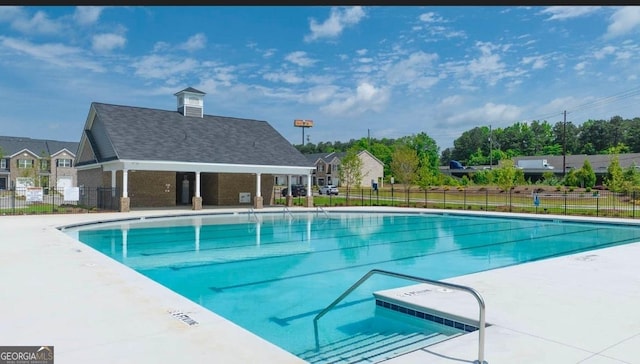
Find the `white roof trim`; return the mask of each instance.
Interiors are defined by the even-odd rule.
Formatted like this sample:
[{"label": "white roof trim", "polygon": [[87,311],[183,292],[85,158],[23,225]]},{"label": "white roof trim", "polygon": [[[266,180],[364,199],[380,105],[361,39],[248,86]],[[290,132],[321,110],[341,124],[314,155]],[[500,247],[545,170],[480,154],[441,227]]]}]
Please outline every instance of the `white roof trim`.
[{"label": "white roof trim", "polygon": [[257,173],[276,174],[305,175],[310,174],[315,168],[315,166],[304,167],[300,166],[255,165],[226,164],[212,163],[181,162],[165,161],[130,160],[115,160],[97,164],[85,165],[75,167],[79,170],[91,169],[102,166],[104,171],[116,171],[125,169],[129,170],[146,171],[170,171],[193,172],[216,173],[244,173],[253,174]]}]

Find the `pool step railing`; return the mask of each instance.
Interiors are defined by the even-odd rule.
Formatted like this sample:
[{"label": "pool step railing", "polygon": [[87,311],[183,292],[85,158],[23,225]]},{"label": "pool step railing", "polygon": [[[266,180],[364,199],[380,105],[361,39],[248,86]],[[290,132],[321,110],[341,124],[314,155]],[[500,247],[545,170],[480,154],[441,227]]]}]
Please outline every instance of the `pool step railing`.
[{"label": "pool step railing", "polygon": [[329,213],[320,206],[316,206],[316,212],[318,215],[321,211],[323,213],[326,218],[330,218]]},{"label": "pool step railing", "polygon": [[255,222],[259,222],[260,221],[256,213],[252,207],[251,206],[248,210],[248,216],[251,221],[251,218],[255,219]]},{"label": "pool step railing", "polygon": [[288,216],[290,219],[294,219],[294,216],[288,207],[285,206],[283,209],[283,212],[284,216]]},{"label": "pool step railing", "polygon": [[381,270],[377,269],[373,269],[367,273],[350,287],[330,304],[316,315],[313,320],[316,350],[320,349],[318,330],[318,320],[331,310],[352,292],[372,276],[378,274],[403,279],[430,284],[454,290],[464,291],[472,295],[477,300],[479,307],[478,333],[479,337],[478,358],[474,363],[481,364],[487,364],[484,360],[485,324],[485,305],[484,300],[480,294],[473,288],[461,285],[440,281],[423,278],[399,273]]},{"label": "pool step railing", "polygon": [[437,333],[426,334],[420,333],[403,334],[395,332],[370,334],[363,334],[355,335],[347,339],[343,340],[323,346],[317,350],[310,350],[296,355],[312,364],[347,363],[368,363],[377,362],[390,359],[404,353],[419,349],[424,347],[450,338],[451,336],[444,335]]}]

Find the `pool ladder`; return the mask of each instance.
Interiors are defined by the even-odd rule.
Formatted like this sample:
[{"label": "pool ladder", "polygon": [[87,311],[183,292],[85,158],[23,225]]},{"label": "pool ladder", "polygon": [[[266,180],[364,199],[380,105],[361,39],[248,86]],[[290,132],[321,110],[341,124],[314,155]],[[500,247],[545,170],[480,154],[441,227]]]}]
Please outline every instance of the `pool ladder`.
[{"label": "pool ladder", "polygon": [[326,218],[330,218],[329,213],[321,207],[320,206],[316,206],[316,214],[319,214],[321,211],[325,216]]},{"label": "pool ladder", "polygon": [[283,209],[283,215],[286,216],[288,215],[290,219],[294,219],[294,217],[292,213],[289,209],[289,208],[285,206]]},{"label": "pool ladder", "polygon": [[479,335],[478,359],[472,363],[477,364],[488,364],[484,360],[485,326],[485,305],[484,300],[480,294],[471,287],[440,281],[413,276],[387,271],[377,269],[373,269],[367,273],[328,306],[316,315],[313,320],[314,328],[316,350],[319,350],[318,324],[317,321],[332,309],[347,296],[373,275],[378,274],[421,282],[456,290],[467,292],[474,296],[478,302],[479,306],[479,325],[478,329]]},{"label": "pool ladder", "polygon": [[251,221],[252,216],[254,218],[256,222],[260,222],[260,221],[255,211],[251,206],[248,210],[248,216]]}]

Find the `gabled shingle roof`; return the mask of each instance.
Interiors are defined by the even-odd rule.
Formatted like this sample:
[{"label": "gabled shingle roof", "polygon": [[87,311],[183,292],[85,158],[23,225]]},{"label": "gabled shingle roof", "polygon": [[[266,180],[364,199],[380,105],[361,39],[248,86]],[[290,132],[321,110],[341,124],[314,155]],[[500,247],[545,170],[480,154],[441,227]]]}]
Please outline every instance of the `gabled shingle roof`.
[{"label": "gabled shingle roof", "polygon": [[179,112],[137,107],[115,105],[93,102],[92,106],[97,113],[93,128],[104,130],[111,145],[107,147],[93,145],[99,149],[96,154],[108,157],[113,154],[109,149],[113,148],[116,158],[122,160],[137,160],[252,165],[313,166],[302,154],[266,121],[207,115],[201,118],[184,116]]},{"label": "gabled shingle roof", "polygon": [[26,137],[22,137],[0,136],[0,148],[2,148],[2,153],[5,158],[26,149],[41,157],[41,152],[49,156],[65,149],[74,154],[78,153],[77,152],[79,142],[69,142],[45,139],[34,139]]}]

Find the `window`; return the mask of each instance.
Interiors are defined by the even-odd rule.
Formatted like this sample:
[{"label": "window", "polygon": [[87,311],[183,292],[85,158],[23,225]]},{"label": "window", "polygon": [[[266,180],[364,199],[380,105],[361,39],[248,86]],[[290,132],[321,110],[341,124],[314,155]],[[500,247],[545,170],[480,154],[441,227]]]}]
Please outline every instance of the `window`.
[{"label": "window", "polygon": [[40,161],[40,169],[43,171],[45,171],[49,169],[49,161],[45,159]]},{"label": "window", "polygon": [[2,158],[4,159],[0,159],[0,169],[7,169],[7,163],[6,159]]},{"label": "window", "polygon": [[18,159],[18,168],[24,169],[33,167],[33,162],[35,162],[31,159]]},{"label": "window", "polygon": [[70,159],[58,159],[57,162],[57,166],[60,167],[71,167],[72,165],[72,160]]}]

